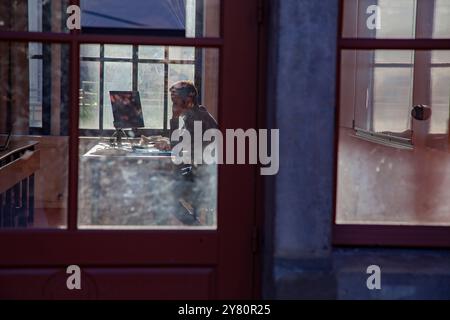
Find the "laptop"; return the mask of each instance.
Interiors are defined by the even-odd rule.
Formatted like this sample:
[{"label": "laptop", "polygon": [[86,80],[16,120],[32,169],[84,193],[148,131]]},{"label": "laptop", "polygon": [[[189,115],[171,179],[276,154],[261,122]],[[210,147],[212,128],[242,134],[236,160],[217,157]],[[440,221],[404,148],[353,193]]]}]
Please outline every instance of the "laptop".
[{"label": "laptop", "polygon": [[11,137],[11,132],[9,132],[6,139],[5,144],[1,145],[0,146],[0,152],[5,151],[8,149],[10,143]]},{"label": "laptop", "polygon": [[143,128],[144,126],[143,114],[142,109],[139,92],[137,91],[110,91],[110,97],[112,109],[114,120],[114,127],[117,129],[126,129]]}]

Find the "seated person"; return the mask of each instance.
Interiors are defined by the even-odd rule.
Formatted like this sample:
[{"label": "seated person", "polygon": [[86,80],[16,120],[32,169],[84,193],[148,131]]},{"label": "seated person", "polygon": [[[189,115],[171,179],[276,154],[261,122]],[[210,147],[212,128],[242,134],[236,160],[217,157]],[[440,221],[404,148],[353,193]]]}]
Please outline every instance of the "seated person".
[{"label": "seated person", "polygon": [[[198,92],[193,82],[184,80],[174,83],[170,88],[172,104],[172,119],[170,119],[170,128],[169,139],[157,139],[155,142],[155,147],[161,150],[171,150],[177,142],[170,141],[170,138],[173,132],[177,129],[185,129],[190,133],[192,141],[191,144],[193,147],[194,131],[194,121],[202,121],[202,136],[207,129],[218,128],[217,122],[204,106],[199,105],[198,100]],[[141,143],[149,142],[149,138],[142,136]],[[180,128],[180,116],[183,120],[183,124]]]},{"label": "seated person", "polygon": [[[194,137],[194,121],[201,121],[202,125],[202,136],[207,129],[218,128],[217,122],[204,106],[199,105],[198,100],[198,91],[194,84],[190,81],[180,81],[173,84],[170,89],[172,104],[172,117],[170,120],[170,134],[169,138],[155,137],[141,137],[141,143],[145,143],[150,142],[154,143],[156,148],[166,151],[170,150],[179,142],[169,140],[173,132],[177,129],[186,130],[190,133],[191,139],[191,157],[193,157]],[[175,183],[171,191],[175,197],[179,199],[179,204],[186,209],[189,215],[176,216],[185,224],[198,224],[197,215],[202,209],[214,208],[215,202],[215,167],[205,165],[201,166],[183,165],[178,167],[180,173],[183,178]],[[171,208],[170,210],[176,213],[177,208]]]}]

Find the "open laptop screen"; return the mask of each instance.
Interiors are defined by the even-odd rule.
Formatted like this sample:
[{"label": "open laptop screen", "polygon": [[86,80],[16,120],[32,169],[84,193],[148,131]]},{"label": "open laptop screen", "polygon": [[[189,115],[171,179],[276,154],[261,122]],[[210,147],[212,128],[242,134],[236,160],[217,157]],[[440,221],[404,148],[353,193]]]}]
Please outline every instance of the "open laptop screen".
[{"label": "open laptop screen", "polygon": [[143,114],[140,99],[139,92],[135,91],[110,91],[110,96],[114,120],[114,127],[117,129],[122,129],[143,128],[144,126]]}]

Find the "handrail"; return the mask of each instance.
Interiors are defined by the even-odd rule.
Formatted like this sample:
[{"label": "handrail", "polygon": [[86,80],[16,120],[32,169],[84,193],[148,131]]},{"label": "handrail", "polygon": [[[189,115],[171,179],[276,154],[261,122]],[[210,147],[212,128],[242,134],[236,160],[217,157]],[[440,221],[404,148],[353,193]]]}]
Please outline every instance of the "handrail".
[{"label": "handrail", "polygon": [[11,162],[0,168],[0,194],[8,190],[23,180],[29,177],[35,173],[40,167],[40,150],[36,150],[34,151],[27,151],[19,158]]}]

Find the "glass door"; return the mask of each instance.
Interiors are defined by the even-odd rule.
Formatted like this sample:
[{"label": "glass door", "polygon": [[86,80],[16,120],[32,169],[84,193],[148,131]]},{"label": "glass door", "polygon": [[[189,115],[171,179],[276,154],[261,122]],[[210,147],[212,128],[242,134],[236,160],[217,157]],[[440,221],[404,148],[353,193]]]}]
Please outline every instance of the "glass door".
[{"label": "glass door", "polygon": [[[258,34],[257,1],[188,0],[140,1],[62,1],[29,1],[22,7],[12,6],[0,33],[1,48],[11,59],[0,64],[0,74],[7,99],[2,100],[1,132],[6,138],[12,129],[14,145],[21,139],[27,143],[11,160],[22,174],[10,173],[11,186],[1,185],[7,193],[0,200],[18,212],[7,213],[8,223],[2,223],[0,234],[0,280],[3,284],[0,296],[10,298],[122,298],[167,299],[251,298],[253,283],[253,242],[255,226],[255,200],[256,165],[181,164],[174,161],[176,144],[169,139],[176,128],[182,133],[194,133],[191,126],[196,121],[205,127],[196,130],[201,150],[213,141],[205,138],[206,129],[256,128],[257,115]],[[81,269],[81,290],[68,290],[66,269],[73,264]],[[77,11],[66,11],[71,4],[80,7],[80,29],[76,28]]]}]

